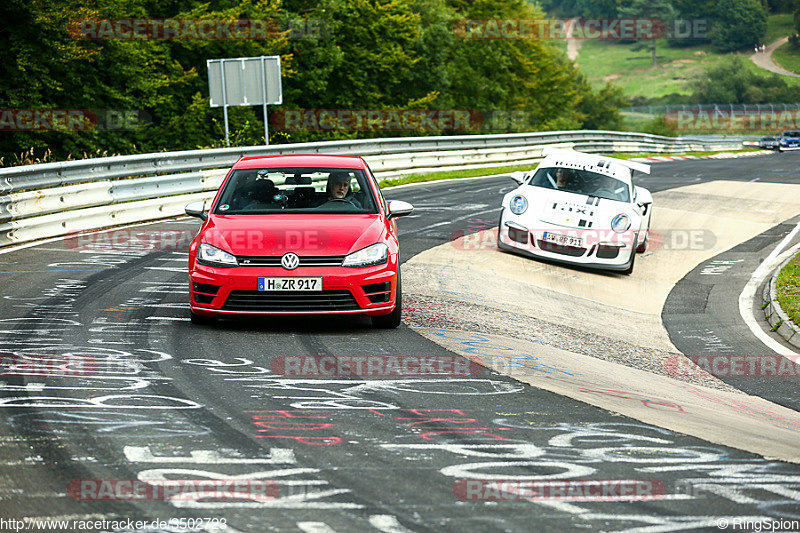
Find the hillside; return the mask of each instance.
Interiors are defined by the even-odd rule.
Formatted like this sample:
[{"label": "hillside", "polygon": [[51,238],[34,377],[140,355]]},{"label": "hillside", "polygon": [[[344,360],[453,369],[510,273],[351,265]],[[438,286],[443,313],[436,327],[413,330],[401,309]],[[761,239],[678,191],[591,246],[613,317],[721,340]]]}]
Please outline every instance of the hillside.
[{"label": "hillside", "polygon": [[[668,46],[666,39],[657,41],[658,68],[652,68],[652,59],[649,50],[636,50],[634,44],[615,41],[587,40],[581,42],[576,62],[594,87],[602,87],[607,82],[612,82],[623,90],[624,95],[635,104],[673,104],[684,103],[691,94],[690,81],[704,72],[708,68],[731,54],[718,53],[710,43],[678,48]],[[782,14],[769,16],[766,38],[768,43],[788,35],[793,31],[791,15]],[[786,44],[777,49],[773,58],[783,68],[800,73],[800,53]],[[786,83],[800,87],[800,78],[785,76]],[[746,61],[747,68],[759,73],[767,73],[750,61]],[[737,54],[749,58],[753,51]]]}]

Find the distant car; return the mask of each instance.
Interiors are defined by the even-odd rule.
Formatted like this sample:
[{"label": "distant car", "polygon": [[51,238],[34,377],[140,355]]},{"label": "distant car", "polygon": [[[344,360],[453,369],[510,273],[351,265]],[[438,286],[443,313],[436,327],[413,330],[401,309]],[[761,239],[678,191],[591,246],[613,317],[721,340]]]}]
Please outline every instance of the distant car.
[{"label": "distant car", "polygon": [[781,151],[797,150],[800,149],[800,131],[794,130],[788,130],[783,132],[782,131],[779,141],[778,150]]},{"label": "distant car", "polygon": [[758,144],[759,148],[774,150],[778,148],[780,141],[779,137],[770,136],[766,136],[761,138]]},{"label": "distant car", "polygon": [[365,161],[361,157],[317,155],[285,155],[241,158],[229,171],[207,212],[203,201],[186,205],[186,213],[204,221],[189,250],[190,314],[193,323],[208,323],[219,317],[234,317],[244,315],[266,315],[357,314],[370,316],[374,327],[395,328],[400,322],[402,303],[396,218],[411,213],[414,207],[403,201],[385,201]]},{"label": "distant car", "polygon": [[544,159],[534,171],[511,175],[520,186],[504,196],[498,234],[498,248],[532,257],[602,269],[614,270],[629,274],[633,271],[636,252],[643,252],[647,249],[653,199],[649,191],[633,185],[632,176],[634,170],[649,174],[649,165],[567,150],[545,149]]}]

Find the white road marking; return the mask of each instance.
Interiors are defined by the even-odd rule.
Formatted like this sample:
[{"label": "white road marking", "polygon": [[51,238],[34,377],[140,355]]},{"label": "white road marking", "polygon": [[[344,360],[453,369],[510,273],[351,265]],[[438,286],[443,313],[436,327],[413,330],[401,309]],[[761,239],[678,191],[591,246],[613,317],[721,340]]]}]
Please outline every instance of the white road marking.
[{"label": "white road marking", "polygon": [[299,529],[306,533],[336,533],[334,529],[333,529],[323,522],[297,522],[296,524]]},{"label": "white road marking", "polygon": [[800,249],[799,244],[781,254],[781,250],[793,239],[800,229],[800,222],[773,250],[754,272],[739,297],[739,309],[740,315],[753,334],[764,344],[778,354],[784,356],[795,356],[799,355],[768,335],[761,327],[752,310],[757,290],[766,278],[786,259]]},{"label": "white road marking", "polygon": [[383,533],[412,533],[412,530],[405,527],[399,522],[395,516],[391,515],[373,515],[368,519],[371,525]]},{"label": "white road marking", "polygon": [[128,460],[132,462],[173,463],[218,464],[293,464],[297,463],[293,449],[271,448],[268,457],[252,458],[225,457],[216,450],[190,450],[190,456],[154,456],[149,446],[124,446],[123,452]]},{"label": "white road marking", "polygon": [[184,268],[164,267],[145,267],[146,269],[151,270],[157,270],[175,272],[187,273],[188,271],[188,267]]},{"label": "white road marking", "polygon": [[165,316],[161,317],[153,316],[149,316],[151,317],[146,317],[147,320],[154,320],[175,321],[190,321],[190,318],[182,317],[169,317]]}]

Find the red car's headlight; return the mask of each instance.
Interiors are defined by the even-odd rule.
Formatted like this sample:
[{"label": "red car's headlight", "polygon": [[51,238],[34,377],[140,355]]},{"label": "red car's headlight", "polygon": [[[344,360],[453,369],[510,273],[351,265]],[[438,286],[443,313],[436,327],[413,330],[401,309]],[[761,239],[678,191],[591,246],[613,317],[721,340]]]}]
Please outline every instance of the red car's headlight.
[{"label": "red car's headlight", "polygon": [[347,255],[343,261],[341,266],[348,267],[363,267],[376,265],[385,263],[388,259],[388,246],[383,243],[377,243]]},{"label": "red car's headlight", "polygon": [[222,267],[232,267],[239,266],[236,257],[229,253],[206,243],[201,243],[198,248],[197,255],[197,261],[202,264],[211,266]]}]

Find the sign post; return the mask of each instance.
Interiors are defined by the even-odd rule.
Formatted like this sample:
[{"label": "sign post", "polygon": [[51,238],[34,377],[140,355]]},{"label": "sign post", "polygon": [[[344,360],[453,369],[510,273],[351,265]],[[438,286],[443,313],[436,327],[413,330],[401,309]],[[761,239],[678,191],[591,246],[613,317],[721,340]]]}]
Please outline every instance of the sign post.
[{"label": "sign post", "polygon": [[244,58],[227,58],[207,60],[210,102],[210,107],[222,107],[225,124],[226,145],[230,146],[227,107],[232,106],[240,106],[263,105],[265,143],[269,145],[268,128],[267,105],[280,105],[282,101],[282,91],[280,65],[280,56],[259,56]]}]

